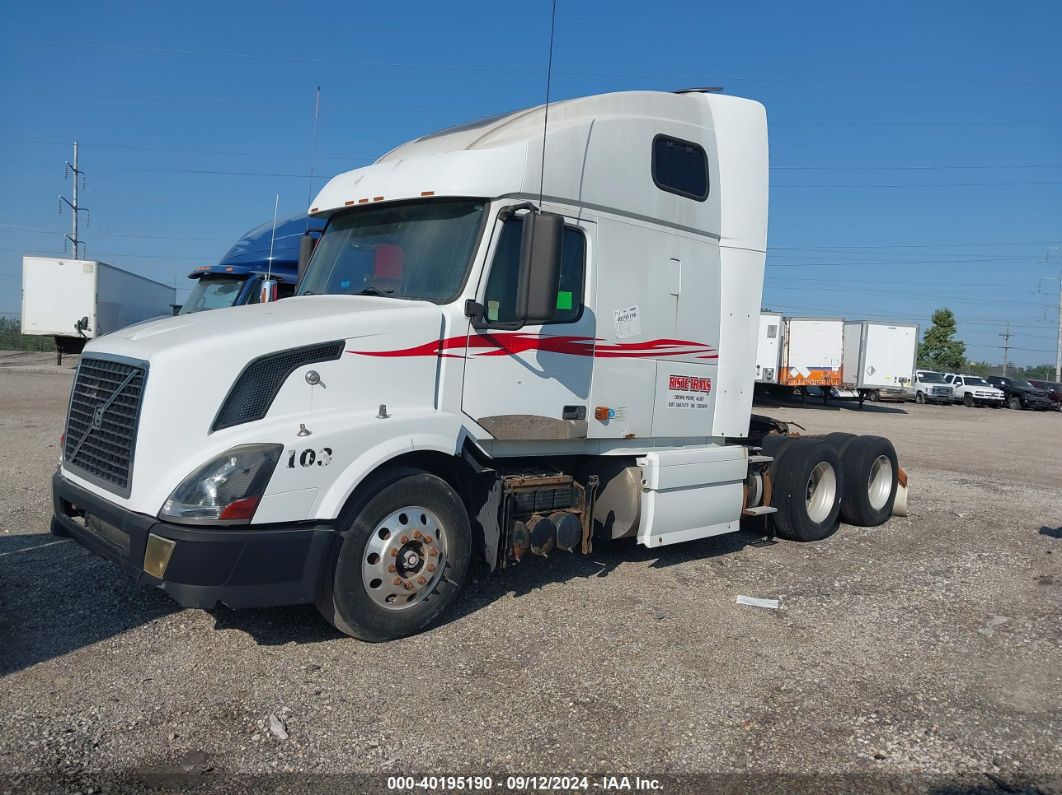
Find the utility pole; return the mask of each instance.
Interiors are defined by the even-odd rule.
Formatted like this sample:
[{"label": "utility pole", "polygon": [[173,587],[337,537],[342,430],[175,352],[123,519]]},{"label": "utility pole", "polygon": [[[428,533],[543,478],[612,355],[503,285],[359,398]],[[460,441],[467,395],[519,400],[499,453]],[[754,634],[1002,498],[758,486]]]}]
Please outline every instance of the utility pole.
[{"label": "utility pole", "polygon": [[1009,342],[1010,337],[1013,336],[1010,330],[1010,324],[1008,320],[1007,324],[1007,328],[1006,332],[1002,332],[998,335],[1004,339],[1004,343],[1002,347],[1004,352],[1003,371],[1003,376],[1006,377],[1008,365],[1008,355],[1010,347]]},{"label": "utility pole", "polygon": [[59,207],[61,215],[63,202],[70,206],[72,217],[72,231],[64,237],[72,244],[74,259],[78,258],[80,245],[82,255],[85,251],[85,244],[79,237],[79,212],[89,213],[88,209],[80,206],[78,197],[79,189],[79,181],[83,181],[83,173],[78,166],[78,145],[76,140],[73,145],[73,163],[67,161],[65,165],[64,180],[72,173],[73,179],[72,201],[61,195],[59,197],[61,201]]}]

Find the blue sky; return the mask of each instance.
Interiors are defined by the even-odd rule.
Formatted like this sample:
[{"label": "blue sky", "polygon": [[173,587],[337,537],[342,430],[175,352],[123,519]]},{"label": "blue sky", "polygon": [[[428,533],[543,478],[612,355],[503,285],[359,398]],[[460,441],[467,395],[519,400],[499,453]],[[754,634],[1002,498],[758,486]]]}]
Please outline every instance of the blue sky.
[{"label": "blue sky", "polygon": [[[773,158],[766,305],[792,314],[885,318],[926,324],[934,307],[951,306],[972,359],[1001,360],[999,332],[1011,321],[1012,362],[1053,362],[1062,246],[1062,65],[1057,51],[1062,5],[1056,2],[831,3],[585,2],[559,0],[552,96],[562,98],[606,91],[715,85],[767,105]],[[18,312],[21,254],[61,252],[70,217],[56,212],[71,142],[79,139],[92,223],[82,229],[89,256],[180,286],[193,266],[216,261],[243,232],[270,217],[276,192],[283,212],[303,212],[310,186],[314,88],[321,86],[321,113],[314,171],[323,178],[364,164],[398,143],[449,124],[542,102],[550,3],[270,3],[251,3],[3,3],[0,25],[0,312]]]}]

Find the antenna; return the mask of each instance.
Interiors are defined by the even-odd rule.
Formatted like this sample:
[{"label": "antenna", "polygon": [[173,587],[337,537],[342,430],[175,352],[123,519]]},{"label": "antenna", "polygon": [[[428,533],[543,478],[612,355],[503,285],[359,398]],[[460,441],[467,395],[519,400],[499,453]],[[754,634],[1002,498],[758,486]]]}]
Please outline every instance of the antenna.
[{"label": "antenna", "polygon": [[544,182],[546,151],[546,136],[548,128],[548,120],[550,97],[552,65],[556,12],[557,2],[553,0],[552,5],[550,35],[548,57],[543,127],[543,135],[541,159],[540,184],[539,210],[542,210],[544,191]]},{"label": "antenna", "polygon": [[[314,167],[317,149],[318,127],[320,103],[320,86],[317,86],[315,94],[313,131],[311,157],[310,163],[308,196],[306,205],[308,209],[313,201]],[[306,222],[306,230],[309,231],[309,215],[307,215]]]},{"label": "antenna", "polygon": [[79,213],[83,212],[88,213],[88,209],[80,206],[78,201],[79,183],[84,183],[84,173],[78,168],[78,144],[75,140],[73,147],[73,163],[65,161],[64,179],[72,174],[73,178],[72,201],[61,195],[59,197],[60,201],[59,212],[62,213],[62,202],[70,207],[72,214],[72,229],[70,234],[65,235],[64,248],[67,240],[72,244],[74,258],[78,259],[78,249],[80,245],[83,254],[85,251],[85,244],[79,237],[78,231],[79,223]]},{"label": "antenna", "polygon": [[267,282],[271,277],[271,269],[273,257],[273,252],[277,219],[277,213],[279,202],[279,193],[276,194],[275,202],[269,254],[267,262]]}]

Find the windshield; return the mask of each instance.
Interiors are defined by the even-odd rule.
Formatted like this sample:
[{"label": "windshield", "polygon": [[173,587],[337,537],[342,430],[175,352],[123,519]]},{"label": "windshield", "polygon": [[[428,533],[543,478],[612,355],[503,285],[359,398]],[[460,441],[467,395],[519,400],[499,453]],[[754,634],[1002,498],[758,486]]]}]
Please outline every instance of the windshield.
[{"label": "windshield", "polygon": [[397,298],[421,299],[442,303],[452,300],[461,290],[483,227],[486,203],[472,200],[429,200],[398,205],[357,209],[334,217],[327,228],[310,261],[298,294],[363,294]]},{"label": "windshield", "polygon": [[240,294],[244,281],[243,277],[226,276],[218,278],[205,276],[199,278],[196,285],[180,310],[181,315],[202,311],[232,306]]},{"label": "windshield", "polygon": [[1035,389],[1027,380],[1019,379],[1011,379],[1011,385],[1020,389],[1035,390]]},{"label": "windshield", "polygon": [[944,378],[940,373],[932,372],[928,372],[924,373],[919,373],[919,379],[924,383],[944,383]]},{"label": "windshield", "polygon": [[964,381],[967,386],[975,386],[986,387],[991,386],[983,378],[970,376],[965,376]]}]

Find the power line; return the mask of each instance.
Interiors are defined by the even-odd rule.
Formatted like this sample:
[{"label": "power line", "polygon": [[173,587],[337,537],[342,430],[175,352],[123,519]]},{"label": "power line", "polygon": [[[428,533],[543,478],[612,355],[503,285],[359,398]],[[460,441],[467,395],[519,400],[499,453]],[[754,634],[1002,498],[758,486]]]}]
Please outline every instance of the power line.
[{"label": "power line", "polygon": [[[301,63],[441,71],[457,71],[537,75],[537,71],[529,68],[482,65],[461,65],[441,63],[427,63],[345,59],[276,54],[263,52],[250,53],[139,46],[79,41],[75,43],[50,40],[29,40],[30,44],[68,48],[85,48],[153,54],[177,55],[190,57],[223,58]],[[1060,86],[1060,81],[969,80],[950,81],[904,80],[900,79],[874,80],[744,76],[727,76],[702,74],[647,74],[569,70],[556,72],[567,76],[665,80],[752,82],[771,82],[793,84],[960,86],[964,85],[985,86],[996,85],[1010,87],[1018,85],[1031,86]]]}]

